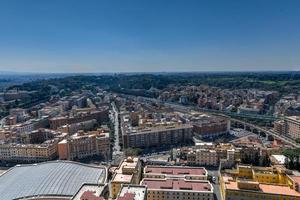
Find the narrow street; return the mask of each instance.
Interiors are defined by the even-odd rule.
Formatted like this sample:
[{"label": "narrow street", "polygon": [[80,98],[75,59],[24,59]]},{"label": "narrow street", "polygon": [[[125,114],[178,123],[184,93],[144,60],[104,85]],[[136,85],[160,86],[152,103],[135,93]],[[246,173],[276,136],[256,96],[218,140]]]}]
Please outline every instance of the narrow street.
[{"label": "narrow street", "polygon": [[215,182],[211,182],[214,189],[215,198],[216,200],[220,200],[222,199],[221,196],[221,190],[219,180],[219,170],[217,169],[211,169],[207,168],[208,174],[211,176],[216,178],[216,181]]}]

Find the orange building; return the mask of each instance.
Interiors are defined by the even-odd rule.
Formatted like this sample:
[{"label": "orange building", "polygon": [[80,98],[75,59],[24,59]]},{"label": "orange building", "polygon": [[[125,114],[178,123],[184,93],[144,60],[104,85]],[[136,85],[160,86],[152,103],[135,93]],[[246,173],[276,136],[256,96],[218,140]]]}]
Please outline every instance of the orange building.
[{"label": "orange building", "polygon": [[59,159],[64,160],[69,160],[80,159],[93,156],[103,156],[106,160],[110,158],[110,144],[109,133],[106,133],[101,130],[96,130],[98,131],[92,131],[84,133],[85,132],[81,131],[73,135],[68,138],[61,141],[58,145],[58,149]]}]

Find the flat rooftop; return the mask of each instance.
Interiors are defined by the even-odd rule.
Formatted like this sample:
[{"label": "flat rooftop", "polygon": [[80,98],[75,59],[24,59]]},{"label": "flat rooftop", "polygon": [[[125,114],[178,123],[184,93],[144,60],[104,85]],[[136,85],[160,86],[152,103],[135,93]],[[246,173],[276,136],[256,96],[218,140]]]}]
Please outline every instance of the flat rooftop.
[{"label": "flat rooftop", "polygon": [[137,167],[139,160],[138,158],[134,158],[131,160],[130,161],[127,157],[127,159],[125,159],[122,163],[120,168],[126,168],[130,169],[128,168],[135,169]]},{"label": "flat rooftop", "polygon": [[124,159],[119,166],[115,171],[115,175],[112,180],[114,182],[130,183],[133,177],[133,174],[127,174],[123,173],[123,170],[127,170],[132,171],[137,168],[137,167],[139,163],[139,158],[137,157],[129,157],[125,159]]},{"label": "flat rooftop", "polygon": [[127,186],[123,186],[119,194],[119,198],[118,196],[117,200],[144,200],[146,195],[146,188],[145,186],[135,185],[129,185]]},{"label": "flat rooftop", "polygon": [[147,178],[142,180],[141,185],[147,186],[148,190],[151,189],[171,190],[185,190],[189,191],[206,192],[213,192],[213,188],[209,181],[192,180],[176,179],[147,179]]},{"label": "flat rooftop", "polygon": [[[259,186],[260,190],[252,190],[254,191],[263,193],[267,194],[280,195],[284,195],[300,197],[300,193],[294,190],[287,186],[277,185],[265,184],[261,184],[260,182]],[[230,182],[226,182],[225,185],[226,189],[233,190],[245,190],[243,189],[238,188],[237,181],[228,181]]]},{"label": "flat rooftop", "polygon": [[124,159],[119,166],[116,171],[118,173],[123,173],[123,169],[134,169],[138,166],[139,162],[139,158],[135,157],[129,157],[125,159]]},{"label": "flat rooftop", "polygon": [[0,192],[1,200],[9,200],[28,197],[45,196],[55,196],[57,197],[62,196],[67,197],[67,196],[71,197],[77,193],[84,184],[97,184],[105,182],[106,178],[106,172],[105,168],[77,163],[68,161],[51,161],[42,163],[29,165],[18,165],[12,168],[0,176]]},{"label": "flat rooftop", "polygon": [[115,175],[112,180],[112,182],[117,182],[126,183],[130,183],[133,177],[132,173],[131,175],[119,173],[118,173],[116,174]]},{"label": "flat rooftop", "polygon": [[146,127],[141,126],[137,127],[133,127],[129,126],[130,127],[123,126],[123,131],[127,134],[142,134],[156,132],[162,132],[174,130],[186,129],[191,128],[189,129],[193,128],[193,126],[189,124],[183,124],[177,123],[179,124],[164,125],[154,124],[150,127],[151,126],[144,126]]},{"label": "flat rooftop", "polygon": [[146,166],[144,170],[144,173],[147,174],[157,174],[176,175],[207,175],[207,172],[205,168],[201,167],[186,167],[182,166],[178,167],[168,166]]}]

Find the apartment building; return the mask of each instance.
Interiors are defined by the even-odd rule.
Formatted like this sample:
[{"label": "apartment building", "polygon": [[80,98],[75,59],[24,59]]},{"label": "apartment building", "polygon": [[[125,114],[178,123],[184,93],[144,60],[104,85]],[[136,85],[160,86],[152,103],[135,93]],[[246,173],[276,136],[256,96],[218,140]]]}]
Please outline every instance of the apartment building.
[{"label": "apartment building", "polygon": [[47,140],[50,140],[56,138],[63,138],[68,134],[63,132],[48,129],[40,128],[40,129],[25,133],[19,134],[17,135],[18,139],[17,140],[22,143],[25,144],[40,144]]},{"label": "apartment building", "polygon": [[10,109],[9,113],[10,117],[14,118],[16,122],[17,123],[25,121],[25,120],[27,116],[26,111],[25,109],[17,108],[13,108],[15,109]]},{"label": "apartment building", "polygon": [[81,159],[94,156],[100,156],[107,160],[110,158],[111,151],[109,133],[107,132],[103,132],[102,130],[98,130],[96,131],[92,131],[86,132],[80,131],[58,143],[58,149],[59,159],[64,160],[68,160]]},{"label": "apartment building", "polygon": [[67,124],[71,124],[78,123],[95,119],[99,122],[108,121],[108,117],[109,111],[108,107],[105,107],[100,110],[88,112],[84,112],[78,113],[74,116],[68,116],[51,118],[50,121],[50,128],[53,129],[57,129],[57,128]]},{"label": "apartment building", "polygon": [[220,162],[222,163],[222,167],[229,167],[233,166],[237,157],[237,153],[238,153],[234,147],[230,145],[225,144],[221,144],[216,146],[214,145],[199,145],[201,146],[200,150],[196,145],[196,148],[190,148],[190,149],[186,154],[186,156],[187,164],[193,166],[218,166]]},{"label": "apartment building", "polygon": [[115,171],[113,175],[113,177],[111,181],[111,194],[110,194],[113,199],[115,199],[120,191],[122,185],[137,184],[139,184],[141,177],[141,170],[142,172],[140,159],[137,157],[128,157],[121,162],[119,166]]},{"label": "apartment building", "polygon": [[162,125],[154,127],[149,127],[127,130],[122,131],[124,147],[127,148],[143,148],[156,146],[171,145],[184,143],[188,143],[192,141],[192,126],[188,124],[176,124],[172,125]]},{"label": "apartment building", "polygon": [[0,160],[8,162],[24,163],[28,163],[46,161],[52,160],[58,157],[58,145],[59,141],[63,140],[68,134],[52,130],[46,129],[39,129],[34,131],[20,134],[16,134],[10,133],[10,135],[4,134],[9,138],[5,138],[0,145]]},{"label": "apartment building", "polygon": [[7,128],[13,131],[14,131],[19,134],[31,132],[32,131],[40,128],[44,128],[48,127],[49,123],[49,119],[46,117],[42,117],[44,118],[36,119],[29,119],[29,120],[22,123],[20,123],[9,125],[4,126],[4,128]]},{"label": "apartment building", "polygon": [[230,129],[230,120],[226,119],[228,118],[214,117],[208,117],[205,119],[198,120],[192,123],[193,125],[193,130],[196,136],[197,137],[201,139],[204,138],[214,138],[228,133]]},{"label": "apartment building", "polygon": [[147,200],[168,200],[179,199],[194,200],[199,199],[212,200],[214,199],[213,188],[211,184],[207,180],[207,170],[202,167],[173,166],[153,166],[149,165],[144,168],[144,172],[143,176],[144,178],[140,184],[147,187]]},{"label": "apartment building", "polygon": [[275,184],[268,184],[260,183],[255,181],[247,180],[234,180],[230,177],[222,177],[222,185],[224,192],[222,192],[224,200],[242,200],[240,199],[246,200],[269,199],[276,200],[274,199],[285,200],[299,200],[300,198],[300,193],[293,189],[292,189],[288,186],[281,185]]},{"label": "apartment building", "polygon": [[297,185],[299,179],[288,175],[290,172],[284,168],[280,167],[256,167],[244,165],[239,165],[236,171],[225,171],[220,178],[220,183],[221,187],[222,195],[225,200],[232,200],[243,199],[247,200],[254,199],[286,199],[293,200],[300,199],[300,194]]},{"label": "apartment building", "polygon": [[240,151],[231,144],[227,143],[222,143],[217,145],[213,143],[196,143],[196,146],[187,148],[185,147],[177,149],[173,149],[171,156],[172,161],[173,161],[177,164],[186,164],[190,166],[218,166],[220,163],[222,168],[230,168],[234,166],[236,162],[240,162]]},{"label": "apartment building", "polygon": [[58,141],[56,140],[49,140],[41,144],[5,144],[0,145],[0,160],[3,161],[9,162],[24,163],[31,163],[36,162],[49,161],[55,159],[57,156],[57,147]]},{"label": "apartment building", "polygon": [[279,120],[274,122],[274,126],[273,130],[278,133],[282,135],[286,133],[286,125],[284,120]]},{"label": "apartment building", "polygon": [[219,162],[218,161],[218,155],[216,151],[215,150],[207,149],[197,149],[194,151],[190,151],[187,155],[187,160],[189,165],[207,166],[217,166]]},{"label": "apartment building", "polygon": [[256,115],[254,114],[259,114],[263,111],[262,110],[261,106],[254,105],[244,104],[242,106],[241,104],[238,108],[237,113],[242,114],[251,114]]},{"label": "apartment building", "polygon": [[274,122],[274,131],[280,134],[285,135],[291,138],[295,139],[300,138],[300,117],[298,116],[287,116],[289,117],[285,117],[285,119]]},{"label": "apartment building", "polygon": [[291,117],[286,117],[286,132],[287,136],[288,136],[294,139],[300,138],[300,117],[296,116],[289,116]]},{"label": "apartment building", "polygon": [[214,200],[214,196],[213,187],[208,180],[197,180],[175,179],[160,179],[144,178],[140,184],[147,187],[147,200],[172,200],[176,199],[185,200]]},{"label": "apartment building", "polygon": [[236,169],[230,171],[230,174],[233,178],[248,179],[262,183],[273,184],[273,183],[280,184],[287,184],[287,176],[290,172],[290,171],[281,166],[263,167],[254,166],[248,165],[238,165]]},{"label": "apartment building", "polygon": [[226,157],[227,158],[223,158],[219,157],[221,168],[230,168],[234,166],[237,160],[239,160],[238,156],[236,155],[238,155],[238,151],[235,149],[227,149],[226,152],[227,152]]},{"label": "apartment building", "polygon": [[43,116],[54,117],[62,113],[63,113],[64,109],[63,111],[63,106],[61,105],[57,105],[59,106],[47,106],[37,111],[37,116],[38,118],[42,118]]},{"label": "apartment building", "polygon": [[85,131],[89,131],[93,129],[97,124],[97,120],[94,119],[92,120],[85,121],[78,123],[64,125],[58,128],[57,130],[58,130],[69,133],[70,135],[74,134],[79,131],[81,130]]}]

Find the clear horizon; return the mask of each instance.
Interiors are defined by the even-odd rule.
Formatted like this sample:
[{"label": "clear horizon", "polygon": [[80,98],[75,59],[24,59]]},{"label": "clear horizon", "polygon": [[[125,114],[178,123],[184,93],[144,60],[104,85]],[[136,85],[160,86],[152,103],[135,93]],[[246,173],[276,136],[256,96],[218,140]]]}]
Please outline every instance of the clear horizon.
[{"label": "clear horizon", "polygon": [[300,1],[294,0],[285,1],[281,0],[250,1],[230,0],[226,1],[214,0],[205,2],[193,0],[187,2],[176,0],[157,1],[135,0],[123,1],[119,0],[111,1],[106,0],[74,1],[69,0],[63,1],[56,0],[48,1],[29,0],[25,1],[12,0],[0,2],[0,24],[1,28],[0,47],[0,71],[43,73],[114,73],[139,72],[143,73],[160,72],[191,72],[280,71],[300,71],[300,14],[297,10],[300,6]]}]

